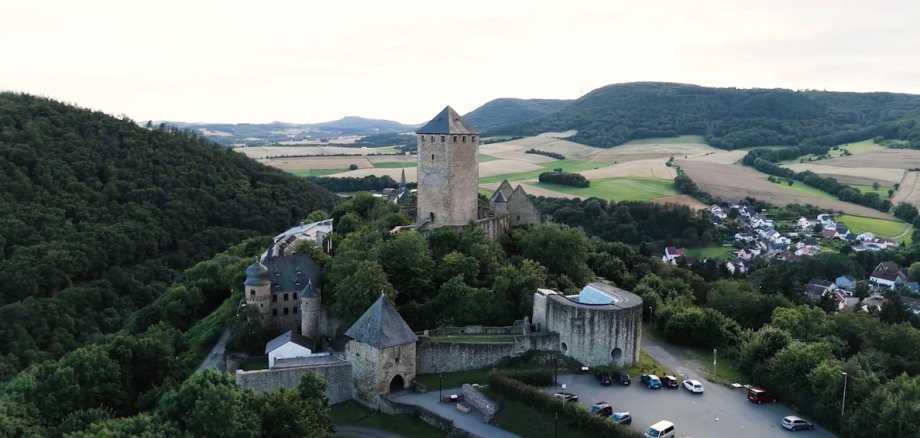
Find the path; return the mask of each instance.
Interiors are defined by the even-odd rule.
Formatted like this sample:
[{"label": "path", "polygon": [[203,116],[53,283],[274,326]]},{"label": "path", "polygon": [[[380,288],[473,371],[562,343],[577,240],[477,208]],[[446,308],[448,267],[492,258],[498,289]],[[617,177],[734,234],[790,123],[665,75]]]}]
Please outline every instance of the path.
[{"label": "path", "polygon": [[[417,393],[405,391],[397,395],[392,395],[391,399],[399,403],[421,406],[445,418],[452,420],[456,428],[466,431],[476,436],[492,438],[519,438],[517,435],[489,424],[482,422],[482,416],[475,409],[469,413],[460,412],[454,403],[438,403],[439,391],[430,391],[426,393]],[[444,394],[461,393],[460,388],[443,389]]]},{"label": "path", "polygon": [[336,436],[341,436],[353,438],[405,438],[401,435],[400,435],[385,431],[368,427],[355,425],[334,425]]},{"label": "path", "polygon": [[903,231],[899,234],[895,236],[891,237],[891,239],[898,239],[904,236],[910,232],[912,231],[913,226],[912,224],[908,224],[910,225]]},{"label": "path", "polygon": [[230,335],[230,329],[226,328],[223,332],[218,340],[209,353],[202,361],[197,370],[198,372],[208,368],[213,368],[222,371],[226,371],[226,363],[224,360],[225,347]]}]

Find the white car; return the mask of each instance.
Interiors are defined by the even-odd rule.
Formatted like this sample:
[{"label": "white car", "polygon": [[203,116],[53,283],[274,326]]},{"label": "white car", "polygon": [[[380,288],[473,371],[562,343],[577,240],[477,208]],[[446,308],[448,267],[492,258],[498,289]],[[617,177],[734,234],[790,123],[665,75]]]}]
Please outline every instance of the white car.
[{"label": "white car", "polygon": [[693,393],[697,393],[702,394],[704,391],[702,384],[696,380],[684,380],[683,383],[684,388]]}]

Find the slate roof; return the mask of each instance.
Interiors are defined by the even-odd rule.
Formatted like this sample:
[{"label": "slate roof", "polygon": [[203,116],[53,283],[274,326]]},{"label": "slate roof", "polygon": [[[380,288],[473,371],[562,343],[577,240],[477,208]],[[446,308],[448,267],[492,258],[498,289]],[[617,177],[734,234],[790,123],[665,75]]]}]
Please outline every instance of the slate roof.
[{"label": "slate roof", "polygon": [[499,186],[496,192],[501,192],[506,200],[512,195],[514,190],[506,178]]},{"label": "slate roof", "polygon": [[319,298],[319,293],[315,287],[313,286],[312,279],[308,279],[307,285],[302,292],[302,297],[307,298]]},{"label": "slate roof", "polygon": [[448,105],[441,112],[425,125],[417,131],[417,134],[467,134],[478,135],[478,132],[474,129],[453,109]]},{"label": "slate roof", "polygon": [[832,286],[834,284],[833,283],[827,280],[816,278],[814,278],[809,281],[808,285],[814,285],[819,286],[824,288],[828,288]]},{"label": "slate roof", "polygon": [[302,347],[313,350],[313,341],[308,338],[297,333],[292,330],[286,332],[266,343],[264,354],[268,354],[273,351],[290,342],[292,342]]},{"label": "slate roof", "polygon": [[267,267],[257,261],[245,269],[246,279],[244,283],[245,286],[264,286],[270,284],[270,275]]},{"label": "slate roof", "polygon": [[355,340],[379,349],[415,342],[419,339],[405,322],[393,305],[382,293],[381,295],[350,328],[346,331],[345,335]]},{"label": "slate roof", "polygon": [[495,203],[506,203],[506,200],[502,192],[497,190],[494,194],[492,200]]},{"label": "slate roof", "polygon": [[311,257],[303,254],[295,254],[277,257],[269,257],[262,262],[268,270],[268,276],[272,284],[271,289],[272,292],[299,292],[303,290],[310,281],[314,286],[321,285],[321,271]]},{"label": "slate roof", "polygon": [[892,261],[885,261],[878,264],[876,268],[876,271],[896,272],[901,270],[898,264]]}]

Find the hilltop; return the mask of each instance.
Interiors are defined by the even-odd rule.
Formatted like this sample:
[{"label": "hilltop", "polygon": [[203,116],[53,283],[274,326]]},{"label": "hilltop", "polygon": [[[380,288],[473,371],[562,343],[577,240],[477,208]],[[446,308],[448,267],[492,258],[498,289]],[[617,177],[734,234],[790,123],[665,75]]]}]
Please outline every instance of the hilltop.
[{"label": "hilltop", "polygon": [[573,100],[535,99],[498,98],[490,101],[477,108],[463,117],[480,132],[485,133],[501,127],[527,122],[556,112],[570,104]]},{"label": "hilltop", "polygon": [[829,92],[808,90],[715,88],[673,83],[639,82],[609,85],[592,91],[556,112],[528,121],[489,130],[488,135],[534,135],[542,132],[578,130],[572,141],[599,147],[610,147],[635,139],[675,136],[689,134],[704,135],[708,144],[725,149],[765,145],[793,145],[803,143],[830,145],[880,136],[891,137],[910,130],[917,118],[909,119],[907,128],[901,118],[920,108],[920,94]]},{"label": "hilltop", "polygon": [[415,127],[388,120],[370,119],[359,117],[350,116],[333,121],[309,124],[303,124],[276,122],[262,124],[244,123],[235,124],[217,123],[194,123],[170,121],[163,122],[167,125],[183,129],[190,129],[222,145],[234,145],[238,144],[259,145],[286,141],[310,139],[316,140],[344,136],[363,136],[379,134],[414,132]]},{"label": "hilltop", "polygon": [[[303,219],[312,210],[331,207],[337,200],[331,193],[300,178],[263,165],[190,132],[165,129],[145,129],[130,121],[28,95],[0,92],[0,269],[4,279],[0,284],[0,337],[7,340],[0,347],[0,380],[31,363],[70,351],[98,334],[121,330],[129,313],[159,297],[180,271],[250,237],[275,233]],[[205,295],[187,299],[210,299]]]}]

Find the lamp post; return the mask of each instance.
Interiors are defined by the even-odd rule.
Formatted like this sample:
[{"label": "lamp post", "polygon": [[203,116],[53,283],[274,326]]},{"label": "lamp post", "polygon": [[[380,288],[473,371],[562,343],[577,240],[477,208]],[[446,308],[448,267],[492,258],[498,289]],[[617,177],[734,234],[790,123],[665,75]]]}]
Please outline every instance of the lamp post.
[{"label": "lamp post", "polygon": [[717,349],[713,348],[713,364],[714,368],[713,375],[713,381],[714,383],[717,379]]},{"label": "lamp post", "polygon": [[847,378],[847,374],[846,372],[842,372],[844,379],[843,393],[841,411],[841,424],[842,426],[845,407],[846,398]]},{"label": "lamp post", "polygon": [[558,438],[558,412],[555,413],[554,430],[554,437]]},{"label": "lamp post", "polygon": [[439,373],[439,402],[440,404],[443,400],[442,391],[443,387],[442,380],[443,374],[441,373]]}]

